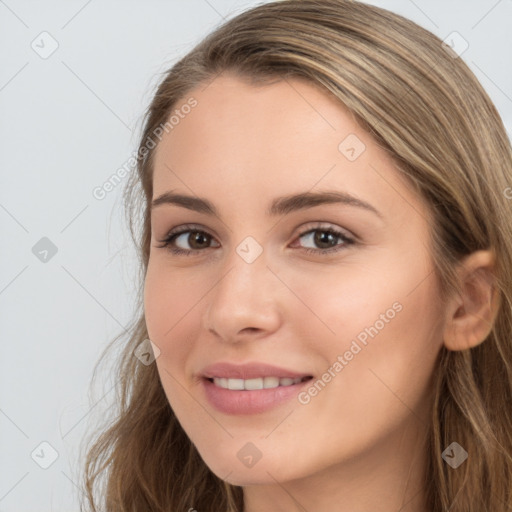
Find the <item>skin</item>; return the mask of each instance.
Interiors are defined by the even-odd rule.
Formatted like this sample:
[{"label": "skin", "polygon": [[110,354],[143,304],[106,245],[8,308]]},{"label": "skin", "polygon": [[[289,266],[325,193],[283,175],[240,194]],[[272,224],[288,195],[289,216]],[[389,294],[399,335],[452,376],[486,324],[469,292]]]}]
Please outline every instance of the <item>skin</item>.
[{"label": "skin", "polygon": [[[226,72],[209,84],[194,89],[181,103],[191,96],[199,103],[157,144],[154,167],[154,198],[168,191],[207,198],[218,209],[219,217],[168,204],[154,207],[151,217],[152,242],[144,293],[145,311],[149,337],[161,352],[156,361],[162,385],[178,420],[210,469],[219,477],[244,488],[245,512],[302,510],[354,512],[387,511],[426,512],[423,483],[426,450],[423,444],[431,405],[432,373],[443,342],[456,351],[481,341],[488,331],[488,288],[474,286],[470,305],[463,295],[443,307],[431,258],[429,208],[404,180],[388,155],[333,96],[308,82],[293,78],[258,87]],[[305,405],[294,399],[259,415],[228,415],[215,410],[206,399],[197,373],[208,364],[220,361],[269,363],[320,378],[365,328],[372,326],[396,302],[402,307],[379,331],[327,385]],[[347,204],[324,204],[272,218],[265,213],[268,205],[278,196],[321,190],[344,191],[373,205],[381,215]],[[171,229],[192,222],[211,236],[197,244],[185,234],[175,242],[181,249],[195,250],[192,256],[174,255],[160,243]],[[358,241],[348,246],[333,234],[339,252],[321,254],[322,248],[307,233],[314,229],[336,229]],[[248,235],[255,239],[264,252],[249,264],[235,250]],[[367,147],[353,162],[337,147],[351,133]],[[241,463],[236,454],[249,441],[261,451],[261,459],[250,468]],[[490,255],[481,252],[466,262],[464,277],[475,267],[491,265]],[[307,253],[304,248],[316,249],[318,253]]]}]

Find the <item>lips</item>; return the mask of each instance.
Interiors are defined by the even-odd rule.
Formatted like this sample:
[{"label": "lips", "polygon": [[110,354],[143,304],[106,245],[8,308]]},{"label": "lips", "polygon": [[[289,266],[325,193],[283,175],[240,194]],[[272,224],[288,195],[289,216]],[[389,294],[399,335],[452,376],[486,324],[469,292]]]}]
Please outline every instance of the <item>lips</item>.
[{"label": "lips", "polygon": [[310,373],[302,373],[262,363],[236,364],[225,362],[220,362],[205,367],[201,372],[202,377],[210,380],[215,378],[236,379],[241,379],[245,380],[269,377],[276,377],[280,379],[288,378],[293,379],[312,377]]},{"label": "lips", "polygon": [[307,383],[312,378],[311,374],[294,371],[263,363],[237,364],[225,362],[219,362],[206,367],[200,372],[201,388],[205,397],[213,407],[224,414],[233,415],[247,415],[264,413],[293,399]]}]

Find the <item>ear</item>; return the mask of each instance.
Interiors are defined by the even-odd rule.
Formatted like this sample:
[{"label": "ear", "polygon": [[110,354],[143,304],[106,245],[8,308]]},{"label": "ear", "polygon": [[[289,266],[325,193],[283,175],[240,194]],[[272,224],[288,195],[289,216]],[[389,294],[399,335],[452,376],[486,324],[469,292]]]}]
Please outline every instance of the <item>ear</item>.
[{"label": "ear", "polygon": [[461,293],[449,299],[446,311],[446,317],[444,335],[444,344],[447,349],[454,351],[468,349],[478,345],[484,341],[491,331],[499,306],[499,294],[494,285],[494,271],[495,257],[491,251],[484,250],[474,252],[462,260],[457,271],[459,278]]}]

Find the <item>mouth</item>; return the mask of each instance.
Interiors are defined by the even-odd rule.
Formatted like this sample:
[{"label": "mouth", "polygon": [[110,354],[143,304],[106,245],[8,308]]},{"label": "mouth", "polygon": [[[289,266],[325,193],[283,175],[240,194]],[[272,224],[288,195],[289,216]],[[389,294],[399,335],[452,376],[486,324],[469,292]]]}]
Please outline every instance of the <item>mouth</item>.
[{"label": "mouth", "polygon": [[298,396],[301,391],[313,377],[308,375],[301,377],[279,377],[275,376],[257,377],[248,379],[221,377],[202,377],[204,396],[215,409],[227,415],[253,415],[269,412],[279,406],[289,402]]},{"label": "mouth", "polygon": [[247,379],[219,377],[205,378],[217,387],[234,391],[248,391],[268,389],[272,389],[280,387],[289,387],[309,380],[313,378],[312,376],[308,376],[292,378],[288,377],[267,376],[261,377]]},{"label": "mouth", "polygon": [[267,412],[292,400],[314,378],[312,374],[275,366],[264,362],[237,363],[229,361],[213,363],[200,371],[201,388],[205,398],[214,408],[223,413],[231,415],[257,414]]}]

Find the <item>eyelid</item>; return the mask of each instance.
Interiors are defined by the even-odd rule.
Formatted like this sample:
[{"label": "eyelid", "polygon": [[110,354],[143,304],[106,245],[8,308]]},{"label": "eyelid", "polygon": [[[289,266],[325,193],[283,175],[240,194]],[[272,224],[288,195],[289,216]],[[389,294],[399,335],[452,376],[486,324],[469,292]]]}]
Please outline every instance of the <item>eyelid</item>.
[{"label": "eyelid", "polygon": [[216,238],[208,229],[198,224],[185,223],[175,227],[168,231],[164,238],[164,240],[169,238],[174,235],[182,234],[189,231],[193,231],[202,232],[208,235],[213,238]]},{"label": "eyelid", "polygon": [[[352,232],[326,221],[310,221],[299,228],[298,232],[294,233],[293,240],[299,239],[308,234],[315,231],[329,231],[337,234],[339,239],[343,240],[343,244],[334,246],[327,248],[318,248],[314,249],[305,247],[298,247],[304,251],[320,255],[326,255],[343,249],[348,246],[360,243],[359,237]],[[185,233],[194,231],[204,233],[213,239],[217,238],[209,232],[209,230],[198,224],[190,223],[186,223],[175,227],[168,231],[164,238],[159,241],[162,245],[156,247],[165,248],[176,255],[197,255],[206,250],[216,247],[208,247],[204,249],[183,249],[171,246],[171,243],[179,236]]]},{"label": "eyelid", "polygon": [[[294,237],[298,236],[302,236],[308,232],[315,229],[321,229],[341,231],[344,235],[357,241],[359,238],[355,233],[326,221],[308,221],[305,225],[301,225],[293,235]],[[165,234],[164,239],[168,238],[174,234],[185,232],[187,230],[196,230],[207,234],[212,237],[214,237],[208,229],[199,224],[189,223],[181,224],[171,229]]]},{"label": "eyelid", "polygon": [[199,254],[201,252],[205,250],[183,249],[173,246],[174,241],[180,236],[188,232],[200,232],[205,234],[213,239],[217,238],[213,235],[210,232],[199,224],[189,223],[185,223],[174,227],[168,231],[166,233],[162,238],[157,240],[160,245],[156,245],[157,248],[167,250],[168,252],[177,256],[184,255],[188,255],[190,256]]},{"label": "eyelid", "polygon": [[310,221],[302,225],[298,229],[294,234],[293,237],[303,236],[304,235],[311,231],[318,230],[328,230],[337,231],[341,233],[348,238],[353,239],[355,242],[359,239],[357,235],[351,231],[347,229],[330,222],[324,221]]}]

